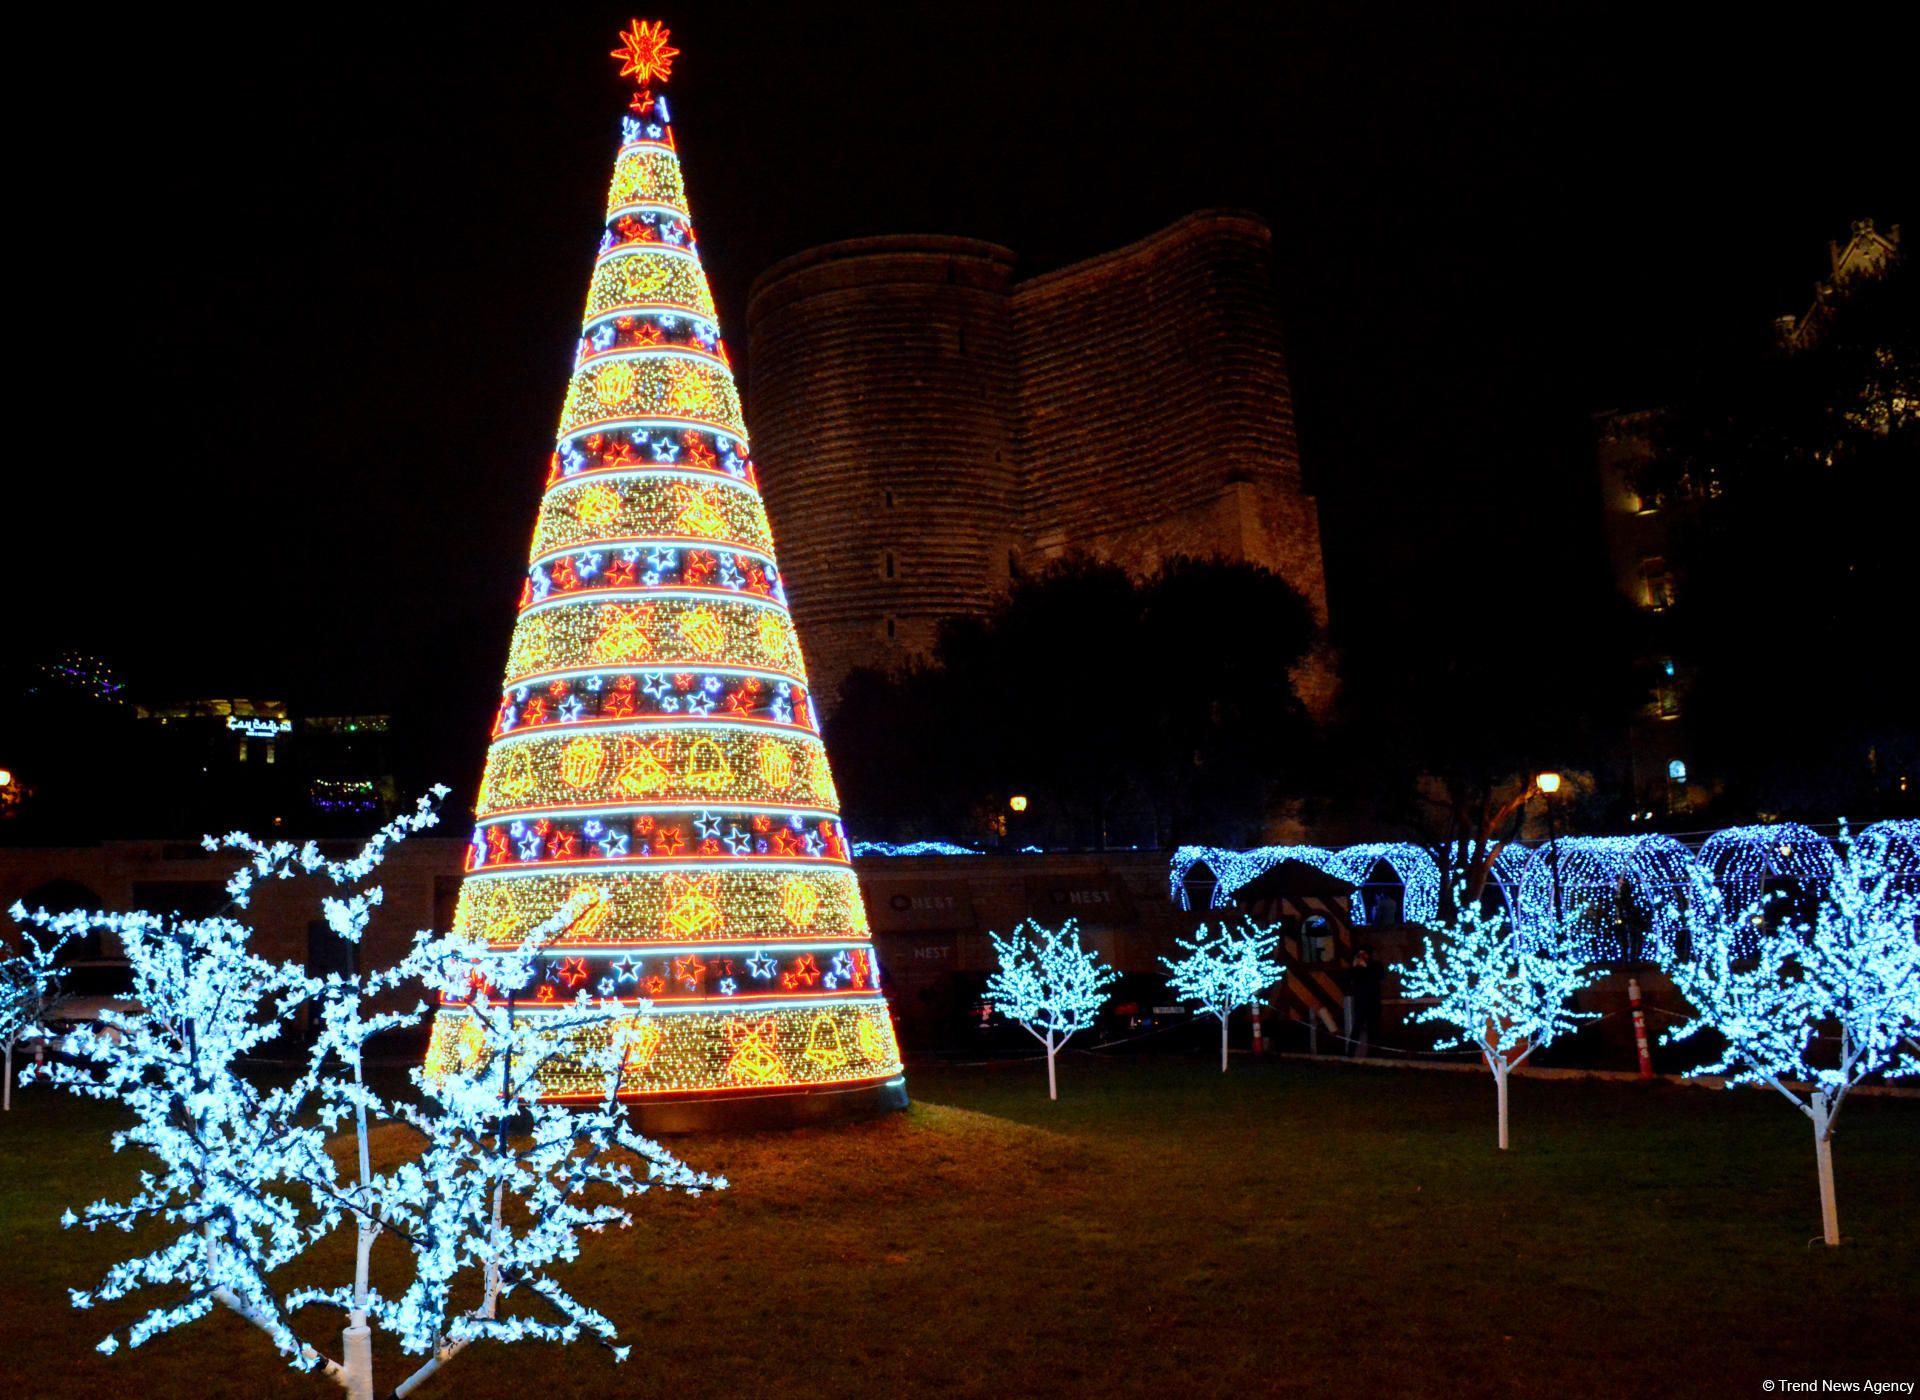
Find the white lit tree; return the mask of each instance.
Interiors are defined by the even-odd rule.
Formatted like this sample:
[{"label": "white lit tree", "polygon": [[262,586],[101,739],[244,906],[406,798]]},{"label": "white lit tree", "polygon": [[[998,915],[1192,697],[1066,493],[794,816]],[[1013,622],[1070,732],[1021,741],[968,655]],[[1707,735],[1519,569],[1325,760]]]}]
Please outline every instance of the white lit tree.
[{"label": "white lit tree", "polygon": [[[186,1285],[186,1301],[153,1309],[126,1332],[128,1346],[227,1306],[262,1329],[296,1368],[322,1367],[354,1400],[372,1400],[372,1327],[386,1327],[407,1351],[432,1357],[391,1392],[406,1396],[464,1346],[480,1338],[574,1340],[584,1332],[611,1346],[613,1324],[566,1292],[551,1267],[577,1257],[579,1232],[632,1223],[614,1201],[657,1186],[691,1191],[722,1186],[631,1131],[614,1101],[625,1051],[646,1011],[586,999],[537,1018],[515,1014],[515,995],[535,974],[538,947],[565,919],[532,930],[512,956],[488,958],[486,983],[475,980],[484,949],[422,933],[400,965],[377,974],[314,976],[247,951],[248,928],[236,919],[163,920],[147,914],[33,914],[15,905],[14,917],[63,936],[96,927],[117,931],[127,952],[140,1014],[103,1013],[123,1038],[112,1049],[88,1036],[68,1041],[80,1063],[46,1067],[46,1077],[87,1096],[126,1102],[137,1120],[113,1141],[148,1148],[161,1162],[127,1203],[97,1202],[64,1224],[167,1227],[171,1238],[149,1254],[114,1266],[96,1289],[72,1293],[78,1308],[122,1297],[147,1284]],[[363,1052],[372,1035],[421,1020],[425,1005],[371,1012],[372,1000],[419,981],[468,1008],[459,1063],[437,1080],[416,1072],[419,1103],[389,1102],[366,1083]],[[252,857],[227,886],[241,910],[257,880],[317,874],[345,887],[364,883],[391,844],[437,820],[427,800],[377,835],[353,861],[325,861],[314,846],[264,845],[237,834],[205,844],[244,850]],[[579,1031],[605,1023],[604,1098],[584,1111],[537,1101],[537,1069],[557,1053],[580,1060]],[[303,1073],[291,1084],[262,1090],[238,1073],[238,1058],[286,1029],[296,1010],[313,1002],[319,1031]],[[274,1276],[318,1240],[352,1222],[358,1243],[351,1285],[285,1291]],[[413,1280],[398,1297],[384,1297],[369,1284],[370,1250],[386,1234],[411,1253]],[[370,1154],[370,1125],[381,1120],[407,1123],[426,1141],[418,1156],[376,1172]],[[341,1359],[328,1358],[293,1331],[294,1315],[315,1304],[346,1313]],[[357,943],[381,894],[371,886],[321,901],[330,926]],[[344,1176],[330,1152],[328,1133],[350,1118],[356,1163]],[[546,1309],[547,1317],[509,1308],[516,1294]],[[463,1310],[451,1303],[455,1290],[479,1300]],[[99,1346],[111,1354],[123,1340],[110,1334]]]},{"label": "white lit tree", "polygon": [[1027,919],[1004,940],[997,934],[991,935],[1000,965],[987,981],[986,1000],[996,1011],[1026,1028],[1046,1049],[1050,1099],[1057,1099],[1055,1056],[1073,1033],[1090,1028],[1117,975],[1094,950],[1082,948],[1076,921],[1070,919],[1057,931]]},{"label": "white lit tree", "polygon": [[1193,940],[1177,939],[1178,946],[1187,950],[1182,957],[1160,959],[1170,972],[1169,985],[1178,997],[1195,1003],[1219,1019],[1221,1032],[1221,1069],[1224,1074],[1228,1066],[1228,1021],[1234,1009],[1254,1004],[1266,990],[1281,978],[1284,971],[1272,957],[1279,943],[1278,933],[1241,920],[1222,923],[1216,930],[1202,923]]},{"label": "white lit tree", "polygon": [[1736,912],[1716,898],[1696,902],[1688,909],[1694,958],[1672,960],[1667,971],[1696,1014],[1665,1038],[1679,1041],[1706,1029],[1717,1032],[1724,1041],[1722,1056],[1692,1073],[1725,1075],[1727,1084],[1770,1084],[1809,1118],[1813,1127],[1824,1240],[1829,1247],[1840,1243],[1831,1147],[1838,1114],[1849,1091],[1872,1074],[1894,1077],[1920,1072],[1920,1061],[1911,1052],[1920,1029],[1920,903],[1883,850],[1848,841],[1842,829],[1841,855],[1811,923],[1782,922],[1770,929],[1763,901]]},{"label": "white lit tree", "polygon": [[1496,1083],[1499,1149],[1509,1148],[1508,1090],[1510,1073],[1534,1053],[1592,1017],[1566,1009],[1569,999],[1590,980],[1586,969],[1568,957],[1533,952],[1503,911],[1486,912],[1462,890],[1456,890],[1452,916],[1439,922],[1413,962],[1401,966],[1401,986],[1412,997],[1437,999],[1415,1019],[1451,1025],[1460,1033],[1440,1043],[1442,1048],[1471,1046],[1480,1052]]},{"label": "white lit tree", "polygon": [[0,958],[0,1036],[4,1037],[5,1078],[0,1083],[0,1107],[10,1112],[14,1052],[19,1041],[44,1033],[47,1024],[67,999],[60,991],[59,982],[62,971],[56,959],[65,937],[43,940],[29,932],[22,935],[21,944]]}]

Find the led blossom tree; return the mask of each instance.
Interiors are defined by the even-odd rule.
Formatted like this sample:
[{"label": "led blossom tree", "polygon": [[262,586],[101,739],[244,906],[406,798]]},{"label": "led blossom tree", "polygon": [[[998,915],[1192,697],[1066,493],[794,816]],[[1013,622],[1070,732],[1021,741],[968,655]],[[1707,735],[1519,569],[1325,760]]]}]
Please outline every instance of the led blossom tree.
[{"label": "led blossom tree", "polygon": [[1050,1098],[1057,1100],[1056,1053],[1074,1033],[1090,1028],[1118,973],[1104,964],[1098,953],[1081,945],[1076,921],[1069,919],[1057,932],[1029,919],[1016,927],[1007,939],[991,934],[1000,967],[987,979],[986,1000],[996,1011],[1026,1028],[1045,1047]]},{"label": "led blossom tree", "polygon": [[1241,921],[1221,923],[1216,932],[1203,923],[1192,940],[1176,940],[1188,952],[1178,959],[1161,958],[1170,973],[1169,985],[1177,996],[1195,1002],[1219,1019],[1221,1031],[1221,1069],[1224,1074],[1228,1066],[1227,1022],[1234,1009],[1252,1004],[1284,974],[1272,956],[1279,943],[1278,932]]},{"label": "led blossom tree", "polygon": [[1401,968],[1401,985],[1410,996],[1438,999],[1415,1019],[1452,1025],[1460,1034],[1441,1042],[1442,1048],[1473,1046],[1479,1051],[1496,1081],[1499,1149],[1509,1148],[1508,1082],[1510,1074],[1533,1053],[1592,1017],[1566,1010],[1566,1002],[1589,981],[1589,973],[1574,960],[1534,952],[1503,911],[1489,914],[1458,888],[1451,917],[1440,922],[1415,959]]},{"label": "led blossom tree", "polygon": [[[97,1288],[72,1293],[76,1307],[120,1298],[149,1283],[185,1285],[187,1301],[153,1309],[126,1332],[128,1346],[227,1306],[262,1329],[296,1368],[322,1367],[354,1400],[372,1400],[372,1327],[386,1327],[405,1350],[432,1357],[392,1392],[405,1396],[472,1340],[615,1338],[611,1322],[567,1293],[550,1270],[577,1256],[579,1232],[632,1222],[608,1197],[629,1197],[654,1185],[691,1191],[722,1186],[632,1131],[612,1098],[634,1044],[646,1035],[646,1010],[579,997],[536,1018],[515,1014],[526,990],[555,966],[537,947],[552,930],[539,927],[515,953],[421,933],[403,962],[375,975],[310,977],[297,964],[269,962],[247,949],[248,928],[234,917],[167,921],[148,914],[35,914],[15,905],[14,917],[65,937],[92,927],[117,932],[127,953],[141,1014],[102,1013],[122,1037],[115,1047],[86,1035],[67,1041],[79,1064],[46,1066],[45,1077],[87,1096],[125,1102],[137,1119],[113,1144],[146,1147],[162,1164],[126,1203],[97,1202],[62,1222],[92,1228],[164,1225],[171,1237],[150,1253],[114,1266]],[[367,1085],[364,1047],[379,1032],[420,1022],[426,1005],[372,1012],[371,1000],[423,981],[461,1022],[448,1063],[438,1075],[414,1071],[419,1103],[391,1103]],[[343,886],[361,886],[393,843],[436,821],[428,801],[375,836],[353,861],[325,861],[314,846],[264,845],[238,834],[205,843],[251,856],[226,887],[242,911],[257,880],[317,875]],[[312,1003],[319,1031],[303,1073],[287,1086],[258,1088],[238,1073],[238,1058],[285,1030],[299,1007]],[[284,1289],[274,1276],[314,1243],[351,1222],[357,1243],[354,1279],[342,1287]],[[556,1054],[568,1055],[572,1072],[598,1074],[604,1092],[585,1111],[541,1100],[542,1076]],[[317,1304],[346,1313],[341,1359],[327,1358],[293,1331],[295,1314]],[[383,1234],[410,1251],[414,1277],[396,1298],[370,1286],[370,1251]],[[418,1156],[376,1172],[370,1154],[370,1126],[382,1120],[407,1124],[426,1142]],[[381,894],[372,885],[321,901],[329,925],[357,943]],[[344,1176],[331,1153],[328,1132],[351,1120],[355,1164]],[[517,1296],[545,1306],[545,1317],[510,1308]],[[110,1334],[98,1348],[111,1354],[123,1340]],[[455,1291],[478,1300],[457,1308]]]},{"label": "led blossom tree", "polygon": [[62,968],[55,962],[64,937],[45,940],[28,935],[20,946],[0,959],[0,1037],[4,1037],[4,1080],[0,1082],[0,1108],[10,1112],[14,1052],[19,1041],[40,1032],[66,999],[58,990]]},{"label": "led blossom tree", "polygon": [[1718,896],[1689,909],[1694,958],[1669,963],[1672,982],[1696,1011],[1692,1020],[1666,1037],[1673,1042],[1712,1029],[1726,1042],[1720,1059],[1693,1072],[1725,1074],[1728,1084],[1770,1084],[1811,1120],[1814,1136],[1824,1240],[1829,1247],[1840,1244],[1831,1144],[1838,1114],[1849,1091],[1870,1075],[1901,1076],[1920,1071],[1912,1051],[1920,1034],[1920,901],[1886,843],[1849,842],[1843,828],[1832,873],[1812,922],[1766,926],[1765,899],[1735,911]]}]

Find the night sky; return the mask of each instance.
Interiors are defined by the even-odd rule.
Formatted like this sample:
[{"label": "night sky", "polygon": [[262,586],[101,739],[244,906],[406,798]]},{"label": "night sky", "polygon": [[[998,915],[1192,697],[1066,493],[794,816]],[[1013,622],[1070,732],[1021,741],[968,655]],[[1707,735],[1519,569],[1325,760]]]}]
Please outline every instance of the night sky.
[{"label": "night sky", "polygon": [[[1808,9],[1792,23],[1710,25],[1667,10],[1368,5],[1099,7],[690,5],[660,12],[681,51],[669,92],[703,254],[752,412],[744,310],[751,279],[784,255],[845,236],[925,231],[971,235],[1013,247],[1027,276],[1130,242],[1201,206],[1244,206],[1270,220],[1309,486],[1320,494],[1336,622],[1345,648],[1385,644],[1438,576],[1466,594],[1593,588],[1600,576],[1588,415],[1661,401],[1695,357],[1805,305],[1852,218],[1900,223],[1914,195],[1912,131],[1896,122],[1898,46]],[[581,3],[394,16],[306,6],[106,19],[89,11],[38,52],[59,83],[15,137],[30,189],[16,279],[39,324],[25,340],[29,455],[8,475],[17,495],[47,488],[52,512],[6,511],[25,654],[76,646],[102,654],[139,696],[276,696],[306,714],[351,707],[395,712],[425,771],[466,782],[477,768],[590,268],[625,90],[607,55],[631,11]]]}]

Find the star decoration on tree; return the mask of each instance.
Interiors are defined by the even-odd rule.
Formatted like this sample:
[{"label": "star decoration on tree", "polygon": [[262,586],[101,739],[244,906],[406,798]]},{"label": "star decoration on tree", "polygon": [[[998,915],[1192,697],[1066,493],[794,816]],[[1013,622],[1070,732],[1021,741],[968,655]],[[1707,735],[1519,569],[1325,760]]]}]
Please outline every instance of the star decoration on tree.
[{"label": "star decoration on tree", "polygon": [[610,56],[622,61],[621,77],[633,76],[639,87],[645,88],[656,79],[664,82],[669,78],[673,59],[679,55],[679,51],[668,46],[668,31],[662,22],[646,22],[635,19],[630,21],[632,29],[621,33],[622,47],[610,52]]}]

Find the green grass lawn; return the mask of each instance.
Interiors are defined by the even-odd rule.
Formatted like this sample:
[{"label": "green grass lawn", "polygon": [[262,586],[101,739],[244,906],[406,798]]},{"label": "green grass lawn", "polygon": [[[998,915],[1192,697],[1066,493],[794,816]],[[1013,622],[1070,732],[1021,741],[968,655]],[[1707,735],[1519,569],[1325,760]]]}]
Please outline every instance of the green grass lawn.
[{"label": "green grass lawn", "polygon": [[[1062,1101],[1047,1102],[1041,1065],[914,1070],[909,1113],[846,1129],[676,1139],[686,1160],[734,1180],[727,1193],[644,1201],[636,1230],[594,1238],[571,1276],[576,1294],[611,1315],[634,1351],[623,1367],[593,1345],[473,1348],[419,1393],[467,1397],[873,1397],[1051,1395],[1112,1397],[1377,1396],[1760,1396],[1762,1379],[1920,1380],[1920,1100],[1852,1099],[1835,1146],[1844,1247],[1821,1247],[1810,1127],[1775,1094],[1594,1081],[1516,1080],[1511,1153],[1495,1151],[1491,1078],[1294,1062],[1236,1065],[1224,1079],[1201,1058],[1119,1060],[1072,1054],[1061,1061]],[[0,1127],[0,1231],[9,1263],[0,1295],[0,1396],[251,1396],[339,1394],[329,1383],[284,1370],[258,1332],[223,1314],[108,1359],[90,1347],[143,1310],[129,1303],[75,1313],[64,1290],[89,1285],[136,1240],[59,1229],[62,1208],[125,1193],[140,1160],[107,1151],[117,1112],[40,1089],[21,1094]],[[308,1335],[337,1355],[333,1320],[316,1312]],[[405,1374],[397,1352],[380,1352],[383,1385]],[[351,1268],[344,1249],[316,1261],[334,1279]]]}]

